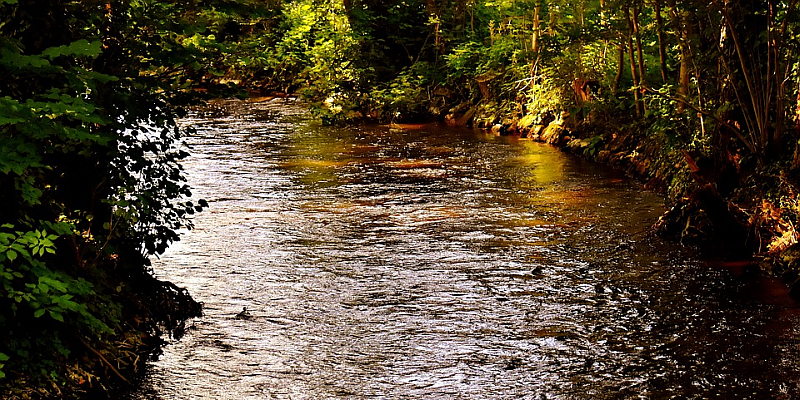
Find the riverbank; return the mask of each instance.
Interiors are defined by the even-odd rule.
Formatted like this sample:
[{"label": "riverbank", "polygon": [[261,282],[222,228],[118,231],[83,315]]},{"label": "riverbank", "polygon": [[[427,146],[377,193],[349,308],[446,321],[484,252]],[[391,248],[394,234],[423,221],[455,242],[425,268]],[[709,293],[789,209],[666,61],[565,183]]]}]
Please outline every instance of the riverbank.
[{"label": "riverbank", "polygon": [[[800,180],[791,168],[800,169],[800,140],[797,74],[782,66],[794,63],[789,48],[796,23],[788,18],[794,9],[793,1],[776,6],[775,18],[764,20],[757,5],[719,3],[700,8],[687,4],[646,7],[640,22],[641,7],[610,8],[603,1],[580,7],[544,2],[532,8],[488,1],[449,9],[410,3],[385,9],[372,3],[304,3],[302,7],[273,7],[257,12],[213,12],[220,30],[203,37],[206,49],[214,49],[218,63],[201,63],[185,77],[192,85],[247,86],[299,93],[308,100],[319,119],[333,124],[363,118],[384,123],[407,121],[451,113],[453,120],[556,142],[564,148],[631,171],[653,189],[663,191],[676,207],[661,225],[685,243],[696,241],[708,248],[708,237],[738,257],[773,257],[798,241],[794,227],[800,213],[793,196]],[[774,31],[775,41],[757,40]],[[569,118],[554,114],[569,109]]]},{"label": "riverbank", "polygon": [[[76,330],[66,329],[42,318],[39,324],[42,331],[37,333],[29,332],[25,335],[14,331],[5,339],[19,348],[28,340],[32,347],[51,335],[57,335],[57,348],[30,348],[10,354],[12,358],[3,369],[4,377],[0,386],[0,397],[10,400],[53,399],[119,399],[135,387],[146,369],[146,363],[159,354],[166,343],[163,337],[178,338],[183,335],[185,320],[202,315],[201,304],[193,300],[187,291],[169,282],[156,279],[148,272],[143,270],[129,276],[107,276],[87,281],[94,289],[92,297],[85,300],[90,309],[113,309],[119,316],[112,331],[98,338]],[[18,360],[28,353],[38,355],[38,360],[22,365]],[[48,374],[35,370],[37,366],[51,369]]]},{"label": "riverbank", "polygon": [[643,188],[663,195],[669,209],[653,226],[654,232],[696,248],[707,256],[758,266],[762,273],[776,276],[788,285],[795,296],[800,290],[800,248],[796,229],[800,207],[796,198],[799,188],[797,171],[791,171],[781,164],[758,166],[736,154],[727,154],[728,159],[723,161],[708,159],[701,149],[682,146],[667,132],[659,131],[658,121],[623,120],[591,111],[581,118],[564,113],[556,117],[542,119],[527,115],[499,118],[496,113],[483,111],[476,107],[455,107],[463,111],[449,114],[444,118],[449,124],[471,126],[492,131],[499,135],[515,135],[525,139],[548,143],[561,149],[626,172],[630,176],[642,182]]},{"label": "riverbank", "polygon": [[[448,105],[451,111],[442,113],[447,107],[429,108],[422,115],[407,121],[442,119],[450,125],[470,127],[491,131],[498,135],[513,135],[523,139],[547,143],[566,151],[622,171],[642,183],[644,189],[663,195],[669,210],[653,223],[653,232],[695,248],[709,257],[756,266],[763,273],[778,277],[788,285],[793,292],[800,290],[800,233],[795,229],[800,219],[800,203],[796,199],[800,186],[800,171],[791,170],[791,159],[762,166],[733,138],[716,133],[704,132],[700,139],[693,139],[691,118],[662,116],[655,118],[640,118],[596,104],[587,104],[575,114],[546,112],[539,115],[509,112],[510,109],[523,109],[522,105],[510,106],[483,99],[477,102],[454,103],[444,95],[435,103]],[[368,112],[354,114],[348,121],[381,121]]]}]

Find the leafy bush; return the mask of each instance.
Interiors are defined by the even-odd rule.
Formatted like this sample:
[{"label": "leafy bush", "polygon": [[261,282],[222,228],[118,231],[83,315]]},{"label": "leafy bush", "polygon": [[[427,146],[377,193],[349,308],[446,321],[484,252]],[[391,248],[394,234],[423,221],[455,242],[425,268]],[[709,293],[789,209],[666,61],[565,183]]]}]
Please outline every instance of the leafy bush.
[{"label": "leafy bush", "polygon": [[68,1],[36,2],[0,1],[0,72],[8,78],[0,82],[0,173],[0,267],[0,362],[0,392],[6,398],[36,391],[44,395],[49,387],[75,390],[83,381],[86,391],[93,376],[98,387],[107,387],[111,378],[96,376],[108,367],[125,380],[122,374],[96,354],[119,352],[114,343],[128,340],[129,330],[143,334],[132,342],[144,346],[145,338],[159,335],[160,314],[181,310],[145,309],[154,285],[150,282],[147,257],[164,251],[171,242],[178,240],[177,229],[191,226],[191,215],[205,207],[205,202],[192,203],[179,162],[188,154],[179,146],[181,132],[175,120],[178,111],[170,104],[183,95],[185,75],[175,73],[199,52],[179,46],[170,21],[175,9],[168,3],[116,2],[106,8]]}]

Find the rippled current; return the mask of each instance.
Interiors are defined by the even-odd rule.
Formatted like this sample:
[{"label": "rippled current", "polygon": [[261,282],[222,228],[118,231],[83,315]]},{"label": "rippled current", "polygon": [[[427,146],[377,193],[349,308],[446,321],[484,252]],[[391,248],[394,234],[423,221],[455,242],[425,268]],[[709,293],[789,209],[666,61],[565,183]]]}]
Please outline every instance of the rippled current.
[{"label": "rippled current", "polygon": [[[436,125],[338,129],[316,125],[299,106],[278,101],[256,103],[222,101],[197,110],[182,122],[198,129],[188,140],[194,155],[184,164],[196,196],[207,199],[212,207],[196,217],[196,227],[154,264],[157,275],[186,288],[204,305],[204,317],[187,322],[186,336],[164,348],[132,399],[664,399],[668,398],[791,399],[800,397],[800,315],[797,304],[776,281],[696,258],[648,234],[648,228],[663,211],[663,201],[617,173],[537,143]],[[235,318],[245,306],[252,319]]]}]

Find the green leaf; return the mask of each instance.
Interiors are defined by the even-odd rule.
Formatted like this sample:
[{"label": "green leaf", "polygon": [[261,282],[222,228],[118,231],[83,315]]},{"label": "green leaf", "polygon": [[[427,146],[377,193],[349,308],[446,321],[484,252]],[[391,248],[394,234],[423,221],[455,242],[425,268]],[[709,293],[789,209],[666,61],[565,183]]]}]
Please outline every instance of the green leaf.
[{"label": "green leaf", "polygon": [[69,294],[63,294],[65,295],[53,297],[51,301],[54,304],[58,304],[62,305],[72,303],[70,300],[73,296]]},{"label": "green leaf", "polygon": [[14,51],[0,50],[0,64],[18,68],[25,68],[29,67],[38,68],[42,68],[50,65],[49,61],[39,56],[33,56],[23,55]]},{"label": "green leaf", "polygon": [[94,71],[82,70],[79,75],[87,79],[94,80],[98,81],[100,83],[105,84],[112,81],[118,81],[119,79],[118,77],[101,73]]},{"label": "green leaf", "polygon": [[39,278],[39,286],[47,289],[43,291],[47,292],[50,287],[62,293],[67,293],[68,291],[67,283],[63,282],[59,280],[43,276]]},{"label": "green leaf", "polygon": [[66,55],[75,56],[87,56],[94,57],[100,54],[102,48],[102,44],[100,40],[89,42],[84,39],[80,39],[71,43],[70,45],[67,45],[49,48],[42,52],[42,55],[46,57],[53,58]]},{"label": "green leaf", "polygon": [[41,317],[47,311],[44,309],[37,309],[34,313],[34,317],[37,318]]},{"label": "green leaf", "polygon": [[48,310],[51,317],[56,320],[60,322],[64,322],[64,318],[62,314],[56,311],[52,310]]},{"label": "green leaf", "polygon": [[10,250],[10,249],[6,252],[6,256],[10,261],[14,261],[17,257],[18,256],[16,252],[14,250]]}]

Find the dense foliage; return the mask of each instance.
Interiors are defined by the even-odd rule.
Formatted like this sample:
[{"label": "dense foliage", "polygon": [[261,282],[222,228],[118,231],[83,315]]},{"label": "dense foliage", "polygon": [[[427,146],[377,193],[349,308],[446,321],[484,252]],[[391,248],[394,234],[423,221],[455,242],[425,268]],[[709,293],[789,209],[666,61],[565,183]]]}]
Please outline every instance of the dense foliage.
[{"label": "dense foliage", "polygon": [[597,109],[596,114],[629,115],[631,120],[650,122],[665,116],[670,122],[661,121],[659,129],[687,131],[685,142],[701,147],[729,140],[759,163],[795,152],[797,143],[794,125],[798,88],[796,57],[798,46],[798,17],[795,1],[745,2],[676,0],[584,0],[576,2],[557,0],[408,0],[402,1],[338,0],[334,1],[296,0],[265,6],[259,13],[216,15],[222,24],[239,36],[206,34],[203,40],[231,53],[214,71],[224,71],[226,81],[248,81],[267,88],[301,92],[317,104],[319,112],[330,121],[369,117],[384,121],[425,116],[443,116],[459,105],[470,102],[498,112],[485,116],[487,124],[502,122],[499,115],[519,114],[554,115],[566,111],[581,119]]},{"label": "dense foliage", "polygon": [[184,10],[175,4],[130,1],[96,2],[2,0],[0,4],[0,199],[0,334],[0,398],[21,397],[101,390],[113,379],[127,380],[120,371],[152,347],[162,328],[172,329],[180,318],[197,314],[198,308],[178,288],[150,277],[147,257],[163,252],[171,241],[178,240],[177,229],[191,226],[190,215],[204,207],[206,202],[191,203],[179,162],[187,154],[178,141],[182,132],[175,122],[177,97],[181,96],[186,67],[195,61],[200,52],[176,42],[176,25],[170,20]]},{"label": "dense foliage", "polygon": [[[727,208],[741,208],[740,222],[754,231],[747,235],[757,251],[779,251],[798,241],[798,232],[793,228],[800,214],[800,207],[794,199],[800,167],[800,83],[797,58],[800,42],[800,17],[795,0],[739,1],[650,0],[406,0],[402,1],[342,0],[331,1],[297,0],[283,2],[266,36],[271,44],[260,49],[266,88],[302,92],[323,120],[335,122],[369,119],[386,122],[435,117],[505,131],[540,130],[552,122],[585,136],[581,150],[593,156],[617,139],[619,133],[658,143],[659,163],[665,165],[684,164],[686,170],[658,184],[675,199],[688,194],[692,187],[708,186],[718,200],[731,203]],[[753,226],[769,220],[778,221],[763,232]],[[237,68],[231,64],[228,74],[237,75]]]}]

